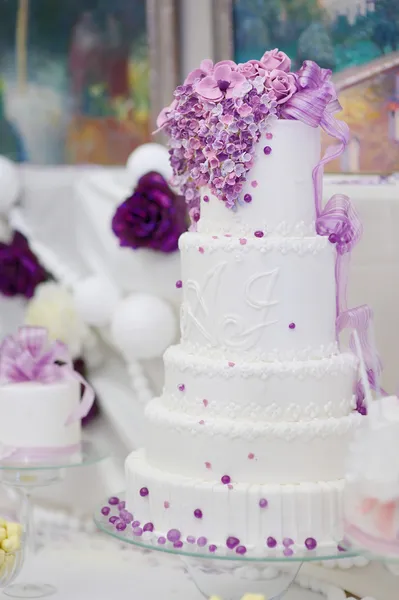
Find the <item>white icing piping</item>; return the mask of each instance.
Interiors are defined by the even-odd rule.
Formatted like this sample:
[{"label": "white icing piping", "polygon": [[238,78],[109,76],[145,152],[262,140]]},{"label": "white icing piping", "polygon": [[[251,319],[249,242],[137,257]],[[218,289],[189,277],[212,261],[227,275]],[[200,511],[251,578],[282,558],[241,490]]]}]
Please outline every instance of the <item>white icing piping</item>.
[{"label": "white icing piping", "polygon": [[179,248],[183,251],[198,251],[199,247],[206,245],[206,252],[212,252],[218,249],[222,249],[228,252],[234,251],[241,254],[244,254],[252,250],[256,250],[262,252],[268,252],[276,250],[284,254],[291,252],[301,255],[310,254],[316,254],[323,251],[327,248],[331,248],[331,244],[326,237],[318,236],[307,237],[295,239],[293,238],[258,238],[253,236],[247,237],[245,245],[241,244],[239,236],[221,236],[219,237],[191,232],[182,235],[179,239]]},{"label": "white icing piping", "polygon": [[[288,353],[275,352],[262,355],[258,355],[258,362],[253,362],[253,354],[240,353],[239,360],[233,368],[229,366],[227,357],[231,358],[231,350],[220,348],[201,347],[184,341],[180,346],[171,346],[164,355],[165,366],[174,366],[183,371],[189,369],[198,374],[210,374],[228,377],[241,376],[245,378],[252,375],[264,378],[275,375],[294,375],[300,377],[305,375],[316,376],[322,376],[334,369],[338,372],[353,370],[357,369],[358,360],[352,353],[340,354],[333,354],[331,346],[325,357],[309,358],[310,351],[302,351],[300,357],[296,354],[287,356]],[[311,355],[317,354],[313,347]],[[335,343],[332,348],[336,349]]]},{"label": "white icing piping", "polygon": [[325,438],[333,436],[344,436],[357,426],[358,422],[362,419],[362,415],[353,413],[351,415],[339,418],[323,419],[318,419],[308,422],[304,421],[293,423],[262,423],[242,420],[238,423],[232,419],[222,418],[207,418],[205,427],[200,421],[201,417],[192,416],[172,411],[165,407],[159,399],[155,399],[148,404],[146,410],[146,417],[153,422],[161,424],[163,428],[168,426],[172,429],[189,431],[194,434],[202,434],[207,436],[220,435],[231,438],[248,439],[254,439],[258,437],[268,436],[290,441],[297,439],[305,441],[320,437]]},{"label": "white icing piping", "polygon": [[225,403],[209,401],[205,408],[201,396],[191,399],[166,391],[162,398],[165,405],[170,411],[179,411],[189,415],[204,415],[204,418],[228,414],[232,418],[237,417],[256,422],[260,420],[272,422],[299,422],[297,420],[310,421],[322,418],[337,418],[347,416],[354,408],[356,404],[355,396],[349,399],[345,398],[339,401],[322,404],[310,403],[306,405],[293,402],[283,407],[279,403],[271,402],[265,406],[254,402],[245,404],[230,401]]}]

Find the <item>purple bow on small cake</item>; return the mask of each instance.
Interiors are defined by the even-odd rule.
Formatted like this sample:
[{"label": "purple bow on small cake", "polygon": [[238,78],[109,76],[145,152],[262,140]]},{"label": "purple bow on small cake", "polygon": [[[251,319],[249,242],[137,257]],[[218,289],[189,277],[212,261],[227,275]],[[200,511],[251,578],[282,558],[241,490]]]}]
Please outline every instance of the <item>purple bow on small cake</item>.
[{"label": "purple bow on small cake", "polygon": [[[67,426],[80,420],[86,416],[90,410],[94,401],[95,394],[92,388],[82,376],[74,370],[72,361],[67,346],[59,341],[50,342],[46,328],[37,327],[21,327],[16,335],[6,337],[0,347],[0,385],[17,384],[28,382],[35,382],[46,385],[72,379],[79,382],[83,387],[83,393],[81,401],[77,407],[68,417],[64,425]],[[4,458],[9,455],[14,453],[14,449],[3,448],[0,458]],[[46,455],[46,449],[41,449],[42,456]],[[68,450],[60,448],[59,453]],[[32,453],[37,453],[37,449],[32,449]],[[50,453],[55,453],[53,448]]]}]

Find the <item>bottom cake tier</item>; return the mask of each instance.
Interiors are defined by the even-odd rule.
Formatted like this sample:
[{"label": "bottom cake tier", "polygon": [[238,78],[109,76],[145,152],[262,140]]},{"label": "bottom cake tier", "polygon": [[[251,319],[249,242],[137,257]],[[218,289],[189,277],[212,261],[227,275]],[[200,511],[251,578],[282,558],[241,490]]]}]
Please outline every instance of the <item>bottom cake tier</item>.
[{"label": "bottom cake tier", "polygon": [[266,484],[260,485],[231,482],[208,481],[172,474],[155,468],[148,463],[144,451],[140,450],[130,454],[125,462],[126,478],[126,510],[131,513],[131,525],[135,536],[154,536],[159,544],[169,544],[179,548],[184,547],[188,550],[195,544],[210,552],[223,553],[234,551],[240,554],[250,553],[256,555],[276,551],[290,556],[297,551],[331,548],[334,552],[342,537],[342,510],[343,480],[294,484]]}]

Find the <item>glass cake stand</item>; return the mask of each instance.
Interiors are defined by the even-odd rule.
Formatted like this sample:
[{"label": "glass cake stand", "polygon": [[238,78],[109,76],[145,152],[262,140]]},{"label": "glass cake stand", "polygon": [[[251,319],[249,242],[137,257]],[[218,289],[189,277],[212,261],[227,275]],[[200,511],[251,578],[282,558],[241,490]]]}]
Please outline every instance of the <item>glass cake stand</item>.
[{"label": "glass cake stand", "polygon": [[[83,441],[80,452],[70,457],[51,462],[42,463],[14,462],[11,457],[0,461],[0,483],[17,489],[23,493],[25,509],[24,525],[26,542],[28,553],[35,554],[36,548],[34,525],[32,515],[32,508],[31,495],[35,488],[53,485],[63,480],[67,469],[90,466],[100,462],[109,456],[108,452],[98,448],[91,442]],[[36,583],[15,583],[3,590],[3,594],[16,598],[39,598],[51,595],[56,592],[56,588],[50,584]]]},{"label": "glass cake stand", "polygon": [[[282,551],[265,550],[263,556],[241,555],[227,549],[223,554],[211,553],[207,547],[201,548],[196,545],[185,544],[182,548],[175,548],[170,541],[161,546],[152,532],[146,532],[140,537],[134,536],[131,522],[122,530],[116,529],[116,522],[110,522],[110,518],[120,515],[116,504],[110,505],[107,500],[95,511],[94,518],[96,526],[103,532],[118,540],[142,549],[162,552],[179,556],[183,562],[186,570],[197,589],[207,599],[216,596],[223,600],[239,600],[246,594],[261,594],[265,600],[293,600],[305,597],[300,593],[303,588],[324,594],[326,598],[330,598],[330,588],[335,587],[315,579],[299,575],[300,567],[306,562],[319,562],[357,557],[358,553],[343,549],[339,543],[335,549],[297,550],[290,556],[285,556]],[[101,512],[106,505],[111,511],[106,516]],[[120,494],[112,500],[118,498],[119,502],[123,502],[125,494]]]}]

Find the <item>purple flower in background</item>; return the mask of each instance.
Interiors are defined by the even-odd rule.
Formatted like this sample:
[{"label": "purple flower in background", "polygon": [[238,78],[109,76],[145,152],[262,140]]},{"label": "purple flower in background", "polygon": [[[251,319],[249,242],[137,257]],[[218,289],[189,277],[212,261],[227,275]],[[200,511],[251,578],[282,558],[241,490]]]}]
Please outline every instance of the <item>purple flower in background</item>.
[{"label": "purple flower in background", "polygon": [[36,286],[50,278],[49,275],[39,262],[37,258],[30,248],[27,239],[20,233],[16,231],[11,242],[7,244],[0,242],[0,293],[6,296],[11,297],[20,295],[30,299],[33,296]]},{"label": "purple flower in background", "polygon": [[276,48],[265,52],[260,61],[265,69],[269,71],[276,69],[278,69],[285,72],[289,72],[291,67],[291,61],[289,57],[283,52]]},{"label": "purple flower in background", "polygon": [[245,85],[246,79],[243,74],[233,69],[236,67],[224,62],[216,64],[212,75],[209,75],[200,80],[195,87],[196,92],[205,99],[213,101],[221,101],[224,97],[228,98],[232,98],[234,94],[239,93],[240,89]]},{"label": "purple flower in background", "polygon": [[177,250],[179,237],[186,229],[186,212],[183,198],[175,194],[162,175],[156,172],[149,172],[140,179],[132,195],[127,198],[117,209],[112,220],[112,230],[118,238],[122,247],[139,248],[148,248],[165,252],[171,252]]}]

